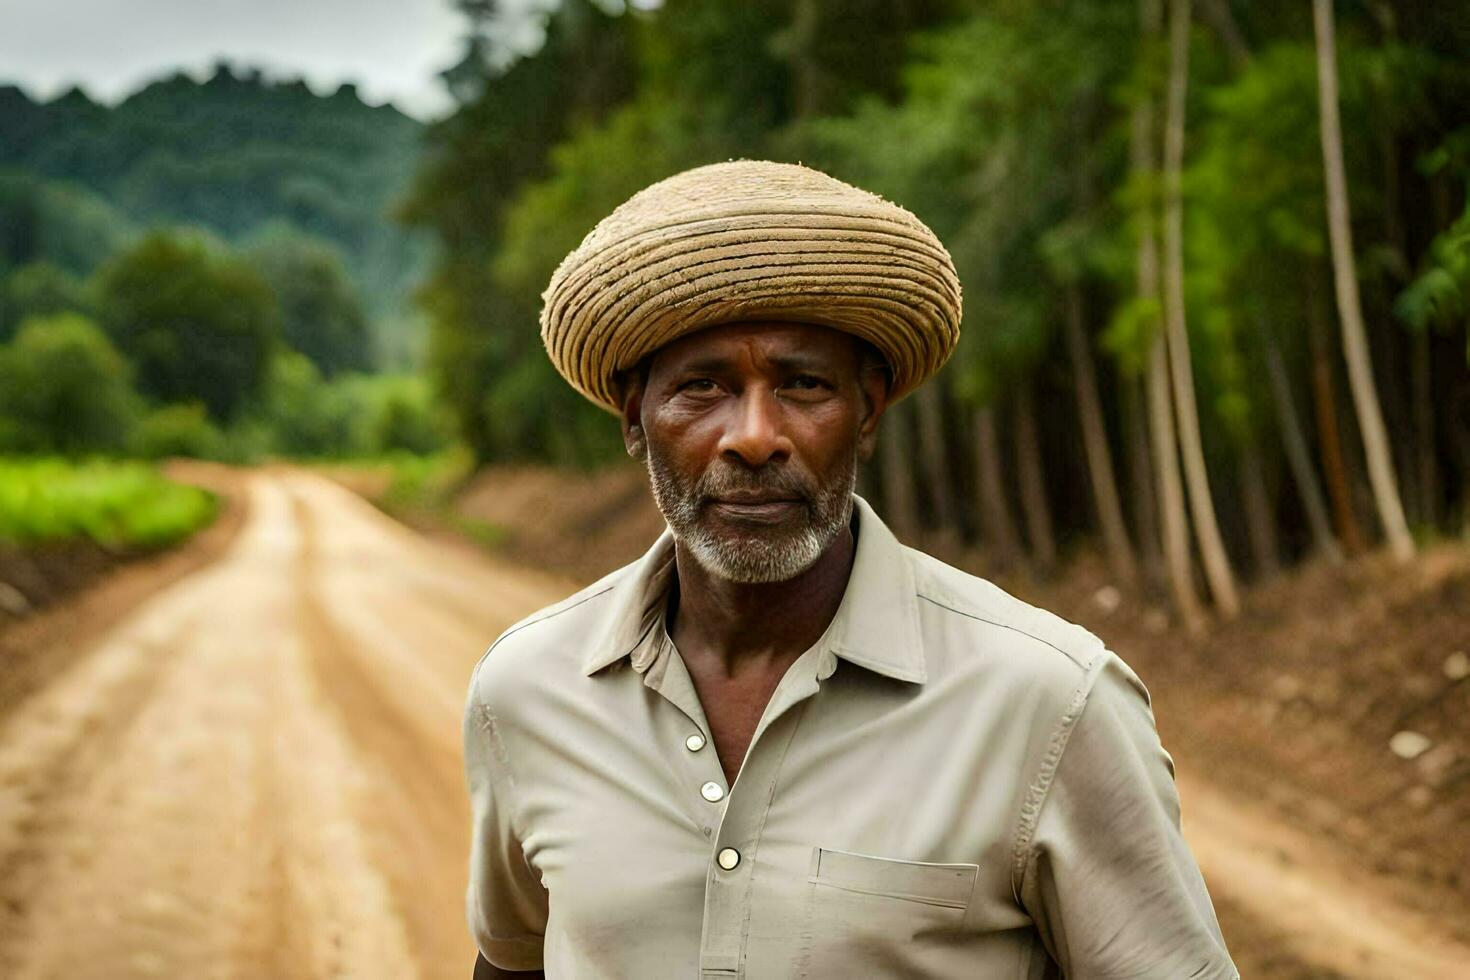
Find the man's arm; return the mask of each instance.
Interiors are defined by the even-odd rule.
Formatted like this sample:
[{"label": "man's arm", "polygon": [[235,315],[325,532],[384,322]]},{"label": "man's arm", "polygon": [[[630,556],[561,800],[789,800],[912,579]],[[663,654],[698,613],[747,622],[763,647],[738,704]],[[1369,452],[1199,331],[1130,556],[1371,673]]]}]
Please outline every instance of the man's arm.
[{"label": "man's arm", "polygon": [[1234,980],[1239,976],[1227,952],[1205,884],[1180,830],[1180,809],[1171,760],[1159,741],[1146,690],[1131,669],[1106,650],[1092,672],[1092,684],[1084,705],[1060,733],[1065,739],[1027,844],[1020,894],[1048,951],[1066,976],[1192,977],[1201,980]]},{"label": "man's arm", "polygon": [[540,970],[532,971],[505,971],[489,963],[481,954],[477,954],[472,980],[545,980],[545,972]]},{"label": "man's arm", "polygon": [[485,663],[483,658],[472,676],[463,729],[465,766],[472,814],[470,867],[466,903],[467,923],[478,948],[525,972],[509,973],[480,958],[474,976],[542,976],[542,944],[549,911],[549,895],[526,857],[514,820],[514,778],[507,749],[501,741],[496,719],[480,696]]}]

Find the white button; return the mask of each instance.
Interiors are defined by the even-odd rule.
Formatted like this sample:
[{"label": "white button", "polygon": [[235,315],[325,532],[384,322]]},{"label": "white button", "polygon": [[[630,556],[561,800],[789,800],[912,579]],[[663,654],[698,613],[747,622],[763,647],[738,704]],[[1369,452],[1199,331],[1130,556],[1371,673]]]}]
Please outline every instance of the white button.
[{"label": "white button", "polygon": [[717,857],[717,861],[721,868],[725,870],[732,870],[737,866],[740,860],[740,854],[736,849],[727,847],[719,851]]},{"label": "white button", "polygon": [[701,786],[701,793],[704,798],[711,802],[716,802],[723,798],[725,794],[724,789],[717,783],[713,781],[708,781]]},{"label": "white button", "polygon": [[703,748],[706,743],[704,737],[698,733],[689,735],[686,739],[685,744],[687,749],[692,752],[696,752]]}]

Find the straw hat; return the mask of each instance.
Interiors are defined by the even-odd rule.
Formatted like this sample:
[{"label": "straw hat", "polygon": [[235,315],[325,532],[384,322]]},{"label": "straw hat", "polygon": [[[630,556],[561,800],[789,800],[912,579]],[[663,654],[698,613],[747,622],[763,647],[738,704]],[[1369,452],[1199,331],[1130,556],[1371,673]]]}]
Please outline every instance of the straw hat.
[{"label": "straw hat", "polygon": [[701,328],[743,320],[812,322],[849,332],[875,345],[894,373],[890,398],[900,398],[935,373],[952,353],[959,336],[962,291],[950,255],[929,228],[908,211],[877,196],[800,165],[742,160],[692,168],[643,189],[603,219],[559,266],[542,296],[541,333],[553,365],[581,393],[611,411],[619,411],[615,376],[663,345]]}]

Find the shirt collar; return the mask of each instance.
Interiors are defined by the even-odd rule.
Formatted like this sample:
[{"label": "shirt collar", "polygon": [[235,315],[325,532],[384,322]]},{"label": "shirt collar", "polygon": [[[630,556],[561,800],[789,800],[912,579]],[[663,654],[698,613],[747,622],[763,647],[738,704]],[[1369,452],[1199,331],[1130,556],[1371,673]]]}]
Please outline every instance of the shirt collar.
[{"label": "shirt collar", "polygon": [[[847,586],[824,640],[834,654],[857,665],[898,680],[923,683],[926,678],[913,567],[903,547],[864,499],[854,494],[854,510],[857,520],[857,546]],[[611,604],[603,629],[593,638],[582,669],[588,676],[630,655],[634,669],[642,672],[654,658],[658,648],[654,632],[662,621],[665,599],[675,571],[673,534],[667,528],[654,544],[611,589]]]}]

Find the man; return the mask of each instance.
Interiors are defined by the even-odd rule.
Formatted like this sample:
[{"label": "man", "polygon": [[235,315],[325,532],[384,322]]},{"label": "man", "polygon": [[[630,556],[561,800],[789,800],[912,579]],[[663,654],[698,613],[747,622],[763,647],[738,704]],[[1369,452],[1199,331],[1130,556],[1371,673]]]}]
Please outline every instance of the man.
[{"label": "man", "polygon": [[477,978],[543,973],[552,978],[1236,977],[1198,869],[1180,835],[1178,798],[1142,683],[1096,636],[898,542],[854,488],[857,463],[872,451],[884,409],[939,369],[958,338],[960,287],[947,251],[911,213],[803,166],[743,161],[694,169],[647,188],[607,217],[559,267],[544,297],[543,336],[556,368],[585,395],[620,414],[628,452],[645,461],[668,530],[642,559],[511,628],[487,650],[472,678],[463,731],[474,816],[468,918],[480,951]]}]

